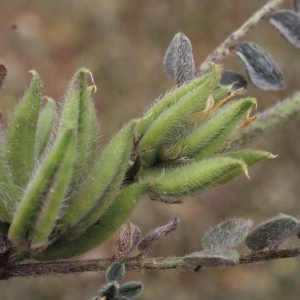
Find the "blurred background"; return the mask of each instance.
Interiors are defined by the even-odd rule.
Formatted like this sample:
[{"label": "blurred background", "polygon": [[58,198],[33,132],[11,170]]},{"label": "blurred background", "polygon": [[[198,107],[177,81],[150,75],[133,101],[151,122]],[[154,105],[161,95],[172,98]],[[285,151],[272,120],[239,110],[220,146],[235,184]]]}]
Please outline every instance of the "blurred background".
[{"label": "blurred background", "polygon": [[[84,66],[92,70],[98,90],[94,98],[101,123],[102,135],[101,142],[104,146],[112,136],[128,120],[141,114],[150,103],[173,86],[164,74],[162,65],[164,54],[174,35],[180,31],[186,34],[192,42],[196,65],[200,64],[229,34],[235,30],[266,2],[262,0],[173,0],[94,0],[82,1],[0,0],[0,58],[7,63],[8,75],[0,95],[0,109],[4,116],[1,123],[4,127],[10,114],[31,80],[30,70],[37,70],[44,83],[44,93],[60,101],[71,77],[77,69]],[[148,257],[184,255],[201,249],[201,238],[208,229],[228,217],[240,217],[253,219],[255,225],[281,212],[299,217],[300,205],[300,142],[299,137],[300,119],[295,119],[277,130],[252,143],[249,147],[266,150],[278,155],[276,159],[263,162],[250,169],[251,181],[243,176],[228,184],[193,198],[185,199],[184,204],[171,206],[151,201],[146,195],[141,199],[130,218],[144,233],[179,216],[181,221],[178,231],[161,240]],[[299,286],[300,264],[298,259],[285,259],[271,262],[220,269],[203,270],[197,273],[180,271],[130,272],[126,274],[125,281],[134,280],[142,281],[146,287],[139,299],[225,299],[297,299],[300,292]],[[104,274],[86,273],[78,275],[64,275],[14,279],[0,283],[0,299],[89,300],[104,281]],[[250,86],[247,94],[257,98],[259,111],[266,109],[300,89],[300,51],[289,44],[264,20],[244,39],[257,43],[270,53],[280,66],[285,76],[286,88],[280,91],[265,92]],[[106,258],[111,256],[112,247],[116,239],[116,234],[99,247],[80,258]],[[224,67],[244,73],[241,63],[233,56],[223,61]],[[289,8],[291,3],[287,0],[284,7]],[[243,244],[239,249],[247,252]],[[295,238],[291,243],[299,243]]]}]

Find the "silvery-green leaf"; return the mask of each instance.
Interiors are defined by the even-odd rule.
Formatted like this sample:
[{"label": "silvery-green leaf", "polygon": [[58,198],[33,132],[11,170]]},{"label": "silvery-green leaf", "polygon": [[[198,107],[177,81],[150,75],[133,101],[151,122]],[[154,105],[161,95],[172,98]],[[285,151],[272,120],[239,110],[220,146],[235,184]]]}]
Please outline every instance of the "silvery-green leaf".
[{"label": "silvery-green leaf", "polygon": [[182,85],[182,84],[191,80],[194,78],[195,70],[194,62],[191,43],[187,37],[182,33],[177,33],[174,37],[169,46],[166,52],[164,60],[164,69],[167,74],[171,79],[175,80],[178,85]]},{"label": "silvery-green leaf", "polygon": [[235,247],[243,241],[246,237],[253,222],[251,220],[247,220],[240,218],[232,218],[226,220],[215,227],[210,229],[204,236],[202,242],[203,248],[205,249],[216,250],[214,251],[229,249]]},{"label": "silvery-green leaf", "polygon": [[289,215],[279,214],[279,215],[258,225],[246,238],[246,244],[250,249],[257,250],[262,250],[268,247],[276,248],[291,235],[295,233],[299,230],[299,220]]},{"label": "silvery-green leaf", "polygon": [[284,88],[284,79],[280,69],[272,57],[263,49],[259,46],[253,43],[248,42],[244,42],[237,47],[235,51],[236,55],[242,60],[247,70],[248,76],[251,81],[253,85],[263,90],[276,90]]},{"label": "silvery-green leaf", "polygon": [[135,298],[140,295],[143,289],[143,285],[139,282],[133,281],[135,282],[128,282],[126,283],[120,287],[118,296],[122,297],[126,299],[131,299]]},{"label": "silvery-green leaf", "polygon": [[300,14],[289,10],[281,10],[276,12],[269,17],[269,21],[287,40],[293,45],[297,48],[300,48]]},{"label": "silvery-green leaf", "polygon": [[300,11],[300,0],[293,0],[293,3],[294,9],[297,13],[298,12]]},{"label": "silvery-green leaf", "polygon": [[106,277],[107,281],[114,281],[119,282],[123,277],[125,273],[125,268],[124,264],[121,264],[117,262],[113,262],[108,268],[106,272]]},{"label": "silvery-green leaf", "polygon": [[239,259],[239,255],[237,251],[231,250],[214,251],[208,250],[202,250],[204,251],[195,252],[185,256],[183,259],[185,263],[192,267],[196,268],[200,266],[200,267],[231,266],[235,265],[238,261]]}]

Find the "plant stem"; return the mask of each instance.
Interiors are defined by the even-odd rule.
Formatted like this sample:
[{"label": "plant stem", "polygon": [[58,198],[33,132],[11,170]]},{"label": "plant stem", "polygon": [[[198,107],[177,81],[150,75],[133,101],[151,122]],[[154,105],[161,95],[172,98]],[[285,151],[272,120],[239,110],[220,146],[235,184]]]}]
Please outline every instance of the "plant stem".
[{"label": "plant stem", "polygon": [[268,132],[286,123],[290,120],[300,115],[300,92],[296,92],[293,96],[282,101],[270,108],[261,113],[258,114],[258,118],[253,122],[248,125],[235,135],[232,141],[231,146],[233,149],[237,149]]},{"label": "plant stem", "polygon": [[228,36],[206,59],[198,68],[196,72],[196,76],[200,76],[204,74],[212,68],[209,62],[215,63],[219,62],[231,53],[231,52],[239,42],[241,38],[245,35],[256,25],[264,18],[277,9],[284,0],[272,0],[267,3],[259,10],[254,14],[237,30]]},{"label": "plant stem", "polygon": [[[96,260],[74,261],[55,262],[43,263],[36,263],[22,264],[9,269],[3,270],[0,274],[0,279],[5,280],[16,277],[25,277],[43,275],[50,275],[74,273],[81,273],[90,271],[95,272],[105,272],[111,262],[111,259],[94,259]],[[200,270],[200,267],[195,268],[188,265],[184,262],[183,257],[151,258],[143,258],[138,256],[126,259],[124,262],[127,270],[137,270],[141,271],[154,270],[162,270],[175,269],[195,271]],[[300,247],[292,248],[276,250],[254,252],[246,255],[241,255],[237,265],[254,263],[257,262],[268,261],[277,259],[297,257],[300,256]]]}]

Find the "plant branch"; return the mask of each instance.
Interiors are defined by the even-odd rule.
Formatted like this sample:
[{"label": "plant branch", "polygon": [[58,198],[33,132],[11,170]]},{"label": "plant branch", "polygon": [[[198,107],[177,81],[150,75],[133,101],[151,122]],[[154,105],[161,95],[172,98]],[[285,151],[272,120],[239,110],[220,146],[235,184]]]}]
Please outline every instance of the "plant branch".
[{"label": "plant branch", "polygon": [[247,126],[237,134],[235,135],[231,145],[232,149],[237,149],[268,132],[286,123],[290,120],[300,115],[300,92],[296,92],[293,96],[282,101],[270,108],[261,113],[258,114],[258,118]]},{"label": "plant branch", "polygon": [[277,9],[284,0],[272,0],[267,3],[259,10],[253,15],[237,30],[231,34],[207,57],[205,61],[201,64],[196,72],[196,76],[200,76],[208,71],[211,67],[210,62],[216,63],[219,62],[231,53],[231,52],[239,42],[241,38],[245,35],[256,25],[264,18]]},{"label": "plant branch", "polygon": [[[5,280],[16,277],[25,277],[43,275],[50,275],[74,273],[81,273],[90,271],[97,272],[105,272],[112,261],[109,259],[93,259],[95,260],[75,261],[54,262],[44,263],[35,263],[21,264],[10,269],[4,270],[0,273],[0,279]],[[142,271],[175,269],[195,271],[199,270],[201,268],[195,268],[188,265],[184,262],[183,257],[151,258],[144,258],[137,256],[138,257],[129,258],[124,261],[127,270],[137,270]],[[237,265],[244,264],[248,264],[257,262],[268,261],[277,259],[297,257],[300,256],[300,247],[281,249],[254,252],[246,255],[241,255]]]}]

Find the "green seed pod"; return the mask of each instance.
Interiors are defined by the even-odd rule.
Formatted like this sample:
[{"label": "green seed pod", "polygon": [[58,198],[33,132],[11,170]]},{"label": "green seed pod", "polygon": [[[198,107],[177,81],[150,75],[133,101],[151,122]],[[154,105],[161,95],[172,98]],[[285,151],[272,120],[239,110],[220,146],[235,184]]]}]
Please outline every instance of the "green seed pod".
[{"label": "green seed pod", "polygon": [[183,259],[185,263],[189,266],[196,268],[201,267],[212,267],[229,266],[233,266],[237,263],[239,259],[239,255],[237,251],[231,250],[216,251],[206,250],[202,250],[204,251],[195,252],[185,256]]},{"label": "green seed pod", "polygon": [[277,157],[269,152],[253,150],[240,150],[242,151],[238,151],[231,153],[226,153],[227,158],[228,157],[231,157],[237,159],[239,159],[245,162],[245,164],[249,167],[265,159],[271,159]]},{"label": "green seed pod", "polygon": [[62,241],[51,244],[46,250],[33,256],[34,259],[39,260],[53,260],[65,258],[85,253],[99,245],[115,232],[125,221],[135,206],[138,199],[146,190],[150,183],[149,181],[143,181],[124,188],[119,192],[112,203],[102,216],[98,222],[90,228],[81,236],[71,241]]},{"label": "green seed pod", "polygon": [[279,215],[258,225],[246,238],[246,244],[250,249],[255,250],[262,250],[266,248],[276,248],[289,237],[299,231],[299,220],[289,215],[279,214]]},{"label": "green seed pod", "polygon": [[20,199],[20,194],[16,186],[13,181],[11,174],[6,164],[3,148],[3,143],[1,135],[0,138],[0,171],[1,169],[0,176],[0,220],[4,222],[11,222],[18,203]]},{"label": "green seed pod", "polygon": [[144,163],[149,166],[153,165],[157,159],[158,154],[164,144],[171,141],[185,128],[187,129],[191,124],[191,119],[196,113],[204,110],[209,95],[219,82],[221,74],[221,67],[215,64],[214,71],[210,72],[211,77],[210,84],[202,85],[201,88],[192,93],[188,94],[158,117],[151,125],[139,143],[139,149],[141,152],[141,157]]},{"label": "green seed pod", "polygon": [[143,287],[142,283],[133,281],[134,282],[128,282],[123,285],[119,288],[119,291],[118,296],[123,297],[126,299],[131,299],[137,297],[142,293]]},{"label": "green seed pod", "polygon": [[53,181],[58,172],[60,166],[65,158],[70,153],[66,150],[74,137],[74,129],[69,129],[64,132],[54,145],[52,149],[44,160],[29,184],[18,207],[9,230],[9,239],[16,244],[25,246],[27,234],[33,231],[38,216],[42,209],[44,209],[43,202],[50,191],[52,187]]},{"label": "green seed pod", "polygon": [[34,71],[29,71],[32,73],[33,77],[29,88],[15,110],[10,121],[7,131],[6,140],[6,155],[13,178],[14,182],[21,188],[25,188],[34,170],[35,160],[34,153],[36,130],[40,107],[41,95],[41,82],[38,74]]},{"label": "green seed pod", "polygon": [[56,109],[55,101],[51,98],[47,97],[45,97],[47,101],[44,107],[43,108],[40,112],[38,119],[36,131],[35,144],[35,158],[39,160],[41,156],[46,147],[49,140],[50,134],[54,124]]},{"label": "green seed pod", "polygon": [[133,133],[135,122],[134,120],[121,129],[110,142],[104,150],[95,165],[91,171],[88,179],[80,188],[77,194],[66,203],[66,209],[64,214],[59,223],[58,231],[62,232],[74,226],[86,216],[90,211],[90,215],[85,218],[85,222],[81,222],[82,227],[86,221],[87,228],[91,226],[97,220],[110,204],[114,196],[118,191],[121,186],[123,178],[125,174],[130,157],[133,140]]},{"label": "green seed pod", "polygon": [[[174,157],[200,160],[210,156],[219,149],[239,123],[243,117],[256,102],[253,98],[249,98],[247,99],[242,99],[238,101],[233,101],[217,110],[216,114],[209,120],[202,125],[200,125],[198,129],[182,139],[178,141],[171,151],[165,151],[165,155],[167,154],[170,160]],[[162,161],[166,159],[161,156]]]},{"label": "green seed pod", "polygon": [[213,90],[212,95],[212,97],[215,103],[217,103],[221,101],[223,99],[230,95],[232,89],[232,85],[228,85],[226,86],[222,86],[217,88]]},{"label": "green seed pod", "polygon": [[213,71],[201,77],[197,78],[191,82],[176,89],[168,93],[161,99],[156,102],[147,112],[137,125],[135,133],[136,139],[137,140],[144,136],[151,124],[160,117],[163,113],[165,114],[168,110],[171,107],[175,104],[182,101],[185,96],[196,98],[201,102],[201,107],[205,108],[205,102],[207,99],[208,93],[212,91],[216,86],[216,81],[220,80],[222,69],[220,65],[214,65]]},{"label": "green seed pod", "polygon": [[253,223],[251,220],[247,220],[240,218],[230,218],[219,224],[213,228],[206,232],[202,240],[203,249],[208,250],[217,251],[229,249],[235,247],[241,243],[246,237]]},{"label": "green seed pod", "polygon": [[217,157],[211,158],[201,161],[195,162],[174,168],[167,168],[162,170],[161,168],[153,169],[143,169],[141,173],[141,178],[146,179],[154,179],[156,184],[150,187],[149,190],[150,194],[160,199],[160,200],[172,203],[176,199],[185,196],[192,195],[201,191],[206,188],[213,187],[226,182],[238,175],[244,172],[247,174],[247,167],[245,163],[240,160],[227,157]]},{"label": "green seed pod", "polygon": [[34,227],[33,232],[29,234],[29,238],[31,242],[30,251],[35,252],[40,251],[47,247],[49,243],[48,238],[50,234],[53,229],[59,213],[60,209],[68,188],[71,178],[74,162],[76,151],[76,141],[74,133],[72,137],[69,141],[68,144],[64,149],[65,154],[58,167],[55,175],[52,180],[51,185],[45,196],[41,205],[40,211],[37,215]]},{"label": "green seed pod", "polygon": [[86,161],[84,165],[85,166],[81,173],[83,173],[81,177],[83,178],[87,174],[89,173],[94,163],[95,163],[96,157],[98,153],[98,145],[100,133],[100,128],[97,117],[97,113],[94,106],[94,103],[91,97],[91,88],[94,88],[94,86],[90,86],[92,87],[88,87],[88,109],[89,129],[86,156]]},{"label": "green seed pod", "polygon": [[106,277],[107,281],[114,281],[118,282],[121,281],[121,280],[125,274],[125,265],[117,262],[113,262],[109,267],[106,272]]}]

